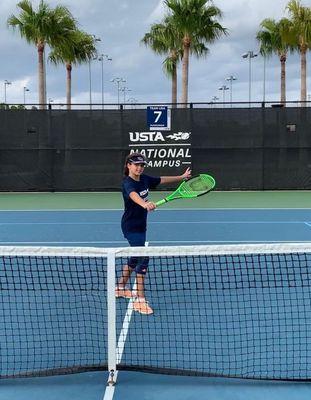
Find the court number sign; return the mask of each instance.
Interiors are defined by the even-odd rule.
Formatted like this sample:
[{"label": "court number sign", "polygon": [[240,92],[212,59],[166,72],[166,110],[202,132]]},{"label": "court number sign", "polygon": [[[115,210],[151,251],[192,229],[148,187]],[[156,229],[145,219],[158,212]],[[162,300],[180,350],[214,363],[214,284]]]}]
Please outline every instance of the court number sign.
[{"label": "court number sign", "polygon": [[166,106],[148,106],[147,109],[147,123],[150,130],[170,130],[171,128],[171,110]]}]

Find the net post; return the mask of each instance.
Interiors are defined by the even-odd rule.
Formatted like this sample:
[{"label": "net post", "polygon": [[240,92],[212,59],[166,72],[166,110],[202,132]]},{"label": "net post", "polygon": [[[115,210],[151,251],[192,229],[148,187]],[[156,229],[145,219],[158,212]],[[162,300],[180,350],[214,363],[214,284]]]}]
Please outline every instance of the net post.
[{"label": "net post", "polygon": [[109,250],[107,254],[107,306],[108,328],[108,369],[109,375],[107,383],[109,386],[113,386],[115,384],[116,368],[116,311],[115,288],[115,253],[113,250]]}]

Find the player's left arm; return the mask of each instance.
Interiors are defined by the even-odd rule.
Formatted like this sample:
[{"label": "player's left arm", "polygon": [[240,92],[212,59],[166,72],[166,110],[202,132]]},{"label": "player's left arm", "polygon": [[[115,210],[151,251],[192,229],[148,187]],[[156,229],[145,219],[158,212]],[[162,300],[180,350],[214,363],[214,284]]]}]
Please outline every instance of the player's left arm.
[{"label": "player's left arm", "polygon": [[165,184],[170,183],[179,182],[183,180],[187,180],[187,179],[191,178],[191,169],[192,168],[188,167],[185,172],[181,175],[177,176],[161,176],[160,179],[161,179],[160,184]]}]

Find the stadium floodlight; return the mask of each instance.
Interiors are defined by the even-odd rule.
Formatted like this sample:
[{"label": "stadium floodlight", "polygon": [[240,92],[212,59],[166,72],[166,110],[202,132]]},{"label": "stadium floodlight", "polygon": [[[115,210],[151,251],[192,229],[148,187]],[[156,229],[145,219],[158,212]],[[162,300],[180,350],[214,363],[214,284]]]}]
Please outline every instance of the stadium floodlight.
[{"label": "stadium floodlight", "polygon": [[119,96],[120,92],[120,85],[121,83],[125,83],[127,81],[124,78],[120,77],[116,77],[110,80],[112,83],[116,83],[117,85],[117,91],[118,101],[118,105],[120,104],[120,100]]},{"label": "stadium floodlight", "polygon": [[6,105],[6,90],[7,86],[12,84],[13,83],[7,80],[5,80],[4,83],[4,102]]},{"label": "stadium floodlight", "polygon": [[231,108],[232,106],[232,85],[233,81],[237,80],[237,78],[235,76],[231,75],[225,79],[230,82],[230,98]]},{"label": "stadium floodlight", "polygon": [[[228,89],[229,91],[229,87],[225,86],[227,85],[222,85],[220,88],[219,86],[219,90],[223,92],[223,103],[225,103],[225,94]],[[224,105],[225,107],[225,104]]]},{"label": "stadium floodlight", "polygon": [[249,61],[249,105],[250,107],[251,99],[251,85],[252,81],[251,76],[251,60],[256,57],[257,57],[258,54],[257,54],[252,51],[248,51],[248,52],[242,54],[242,58],[247,59],[248,57]]},{"label": "stadium floodlight", "polygon": [[104,109],[104,65],[103,65],[105,60],[108,61],[112,61],[112,58],[105,54],[100,54],[99,58],[98,56],[98,61],[101,62],[101,89],[102,105],[102,109]]},{"label": "stadium floodlight", "polygon": [[126,87],[122,87],[119,89],[122,93],[123,91],[124,101],[124,105],[126,102],[126,92],[131,92],[132,90]]},{"label": "stadium floodlight", "polygon": [[23,101],[25,106],[26,100],[26,92],[28,92],[31,90],[25,86],[23,88]]},{"label": "stadium floodlight", "polygon": [[[91,60],[90,58],[88,63],[89,69],[89,97],[90,109],[92,109],[92,85],[91,68]],[[97,37],[93,34],[91,35],[93,38],[95,43],[97,42],[101,42],[101,38]],[[97,59],[97,57],[96,55],[93,59],[93,60]]]}]

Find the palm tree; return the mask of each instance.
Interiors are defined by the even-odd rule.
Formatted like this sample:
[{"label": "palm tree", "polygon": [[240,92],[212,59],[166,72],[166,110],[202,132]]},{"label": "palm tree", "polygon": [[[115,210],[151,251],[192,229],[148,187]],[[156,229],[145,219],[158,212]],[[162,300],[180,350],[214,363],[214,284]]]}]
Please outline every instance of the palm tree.
[{"label": "palm tree", "polygon": [[182,36],[183,55],[182,60],[182,96],[181,101],[185,107],[188,100],[188,80],[189,62],[190,50],[194,42],[205,44],[206,43],[212,43],[222,35],[227,33],[227,30],[218,23],[216,19],[222,16],[220,9],[212,5],[208,5],[212,0],[164,0],[171,13],[174,25],[178,31]]},{"label": "palm tree", "polygon": [[51,52],[49,56],[49,60],[56,65],[61,64],[65,64],[67,73],[66,80],[66,95],[67,109],[71,109],[71,82],[72,64],[76,65],[81,64],[87,62],[96,56],[97,52],[96,53],[95,41],[94,37],[82,31],[77,30],[72,33],[70,39],[70,43],[62,46],[58,46],[54,48]]},{"label": "palm tree", "polygon": [[164,71],[171,79],[172,80],[171,99],[172,104],[176,105],[177,101],[177,66],[180,59],[180,55],[175,50],[171,50],[170,55],[163,61],[163,65]]},{"label": "palm tree", "polygon": [[306,71],[307,68],[306,63],[306,55],[307,51],[311,49],[311,8],[302,6],[299,0],[292,0],[288,3],[287,7],[292,25],[290,32],[288,36],[289,41],[296,47],[300,53],[301,61],[301,101],[305,102],[307,98]]},{"label": "palm tree", "polygon": [[273,54],[277,54],[279,58],[281,65],[281,103],[285,104],[286,100],[286,66],[287,54],[291,47],[285,40],[284,35],[289,31],[290,27],[290,21],[286,17],[277,22],[273,19],[264,19],[260,25],[262,29],[258,32],[256,37],[260,44],[260,52],[264,57],[268,57]]},{"label": "palm tree", "polygon": [[145,45],[150,47],[156,53],[162,55],[167,55],[167,56],[163,63],[164,71],[172,80],[172,103],[177,104],[177,66],[182,56],[181,38],[178,32],[175,28],[170,17],[167,16],[162,23],[152,25],[149,32],[144,35],[142,41]]},{"label": "palm tree", "polygon": [[53,10],[48,4],[41,0],[37,9],[34,9],[30,0],[22,0],[16,5],[20,10],[19,16],[11,15],[7,21],[8,26],[19,30],[21,37],[25,38],[28,43],[35,44],[38,54],[38,70],[39,98],[40,108],[44,109],[46,104],[45,81],[44,58],[44,52],[46,44],[53,48],[57,46],[64,45],[64,46],[70,42],[70,36],[76,29],[76,21],[66,7],[60,6],[56,6]]},{"label": "palm tree", "polygon": [[[156,53],[167,55],[163,63],[164,71],[172,80],[172,103],[177,104],[177,68],[178,64],[182,58],[183,52],[182,42],[183,36],[175,27],[171,16],[166,16],[163,22],[164,23],[152,25],[149,33],[146,33],[142,41],[144,43],[150,46]],[[189,51],[199,57],[207,54],[208,50],[203,43],[199,42],[195,39]]]}]

